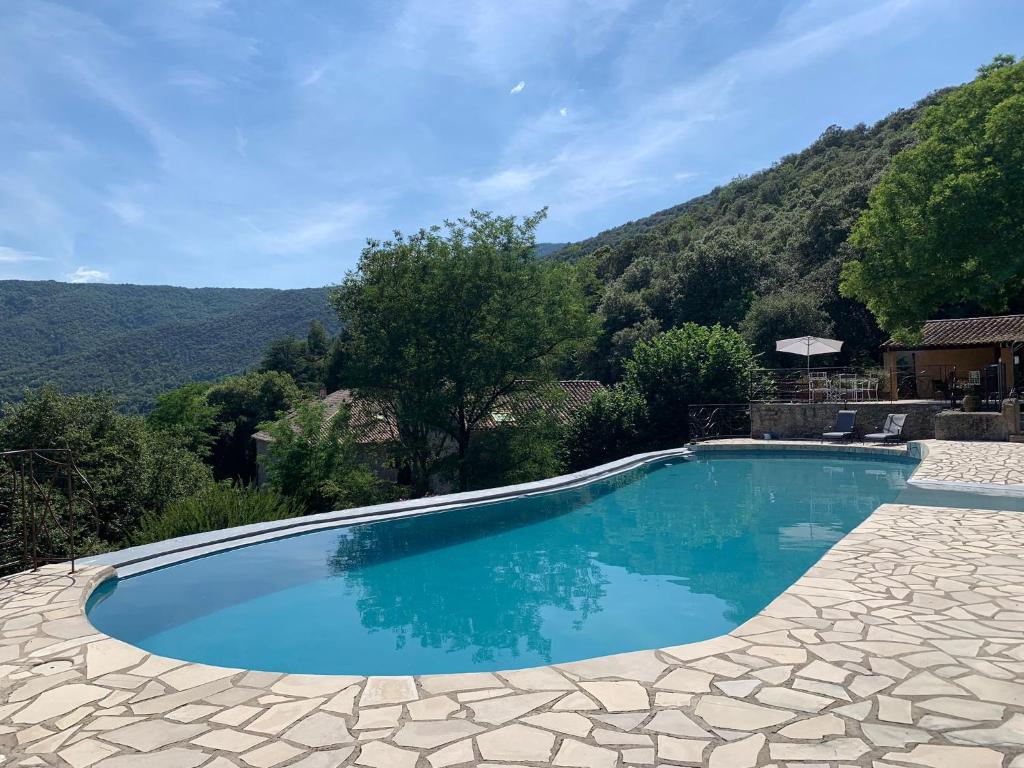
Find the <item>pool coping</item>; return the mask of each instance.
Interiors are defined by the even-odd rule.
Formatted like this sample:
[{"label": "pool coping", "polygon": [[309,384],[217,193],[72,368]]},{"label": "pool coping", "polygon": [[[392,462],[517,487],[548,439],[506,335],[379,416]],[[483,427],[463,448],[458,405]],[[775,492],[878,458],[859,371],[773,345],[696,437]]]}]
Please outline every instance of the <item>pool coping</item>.
[{"label": "pool coping", "polygon": [[[884,504],[836,544],[761,612],[729,633],[700,642],[505,672],[386,677],[258,673],[166,659],[99,633],[83,614],[94,587],[117,572],[109,565],[91,565],[74,575],[55,565],[0,581],[0,650],[16,650],[0,657],[0,752],[17,757],[55,755],[77,767],[195,766],[284,767],[444,768],[460,764],[609,766],[679,763],[729,767],[786,764],[868,765],[879,759],[918,766],[958,765],[1019,768],[1024,718],[1024,619],[1024,555],[1024,516],[1014,513]],[[905,449],[774,442],[763,448],[897,454]],[[254,717],[234,725],[218,719],[229,703],[249,694]],[[438,719],[420,719],[411,706],[444,700],[456,708]],[[950,725],[939,725],[928,706],[946,687]],[[1001,724],[969,721],[974,706],[998,709]],[[699,445],[697,452],[751,447],[738,440]],[[106,698],[69,711],[67,700],[101,696]],[[49,664],[71,665],[66,672],[35,672]],[[1000,607],[975,613],[980,598]],[[239,749],[231,739],[256,740]],[[98,723],[122,718],[117,728]],[[586,720],[586,732],[572,730]]]},{"label": "pool coping", "polygon": [[79,562],[86,566],[114,566],[118,576],[124,578],[221,552],[312,532],[359,524],[372,523],[443,512],[565,490],[599,481],[655,462],[719,451],[779,450],[840,453],[918,458],[922,451],[911,443],[904,446],[824,443],[803,441],[746,441],[732,440],[689,444],[681,447],[637,454],[580,471],[538,481],[494,488],[347,509],[223,529],[180,537],[83,558]]}]

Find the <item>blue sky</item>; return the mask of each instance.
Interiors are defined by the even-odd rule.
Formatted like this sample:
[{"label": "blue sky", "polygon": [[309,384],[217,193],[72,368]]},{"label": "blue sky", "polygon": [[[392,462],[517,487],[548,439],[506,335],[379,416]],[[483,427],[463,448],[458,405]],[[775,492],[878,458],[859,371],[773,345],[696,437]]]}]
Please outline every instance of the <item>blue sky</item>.
[{"label": "blue sky", "polygon": [[662,0],[458,0],[403,0],[372,2],[253,0],[2,0],[0,15],[0,278],[297,288],[338,282],[354,264],[364,239],[425,226],[476,208],[519,214],[550,206],[539,240],[575,240],[692,197],[808,145],[829,125],[871,122],[939,87],[963,82],[998,52],[1019,53],[1024,33],[1024,3],[1019,0]]}]

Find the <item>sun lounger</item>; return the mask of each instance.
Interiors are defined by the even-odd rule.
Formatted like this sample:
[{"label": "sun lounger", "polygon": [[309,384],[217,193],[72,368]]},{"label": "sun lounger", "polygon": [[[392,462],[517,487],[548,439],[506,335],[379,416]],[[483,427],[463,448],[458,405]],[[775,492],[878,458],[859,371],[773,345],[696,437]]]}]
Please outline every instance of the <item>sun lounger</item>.
[{"label": "sun lounger", "polygon": [[907,416],[906,414],[888,414],[882,427],[882,431],[865,435],[864,440],[869,441],[886,442],[892,440],[897,441],[901,439],[902,430]]},{"label": "sun lounger", "polygon": [[852,439],[857,410],[840,410],[837,415],[836,421],[832,431],[824,432],[822,436],[824,440],[837,440]]}]

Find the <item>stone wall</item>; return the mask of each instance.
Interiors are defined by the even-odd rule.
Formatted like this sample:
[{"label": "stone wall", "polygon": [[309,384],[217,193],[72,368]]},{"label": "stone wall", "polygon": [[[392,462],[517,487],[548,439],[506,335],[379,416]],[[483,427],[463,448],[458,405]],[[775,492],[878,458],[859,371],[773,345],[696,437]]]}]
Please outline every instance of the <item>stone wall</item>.
[{"label": "stone wall", "polygon": [[771,433],[775,438],[820,437],[823,432],[832,430],[838,410],[857,410],[855,436],[860,437],[867,433],[880,432],[888,413],[905,413],[908,417],[903,428],[903,440],[931,439],[935,437],[933,419],[945,406],[940,402],[884,402],[832,403],[751,403],[751,437],[760,438],[765,433]]},{"label": "stone wall", "polygon": [[1007,421],[1002,413],[980,412],[943,411],[935,417],[935,437],[940,440],[979,441],[1007,441],[1010,433]]}]

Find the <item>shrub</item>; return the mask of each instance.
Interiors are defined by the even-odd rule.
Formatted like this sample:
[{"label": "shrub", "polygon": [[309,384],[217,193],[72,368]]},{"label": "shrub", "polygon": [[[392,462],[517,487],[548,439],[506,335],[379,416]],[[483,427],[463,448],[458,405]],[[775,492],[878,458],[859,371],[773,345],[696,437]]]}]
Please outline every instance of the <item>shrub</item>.
[{"label": "shrub", "polygon": [[565,460],[571,470],[583,469],[629,455],[638,451],[643,444],[643,435],[647,427],[647,405],[642,396],[628,385],[620,384],[613,388],[597,392],[587,405],[577,413],[566,427],[565,448]]},{"label": "shrub", "polygon": [[703,403],[736,403],[749,401],[753,355],[740,333],[717,324],[709,327],[687,323],[637,345],[630,360],[626,364],[625,385],[640,395],[646,403],[649,421],[646,437],[650,448],[676,447],[688,440],[688,406]]},{"label": "shrub", "polygon": [[176,537],[255,523],[295,517],[301,515],[301,507],[272,491],[263,491],[226,482],[211,483],[196,494],[171,503],[163,512],[147,513],[143,518],[138,530],[130,539],[133,545],[150,543]]}]

